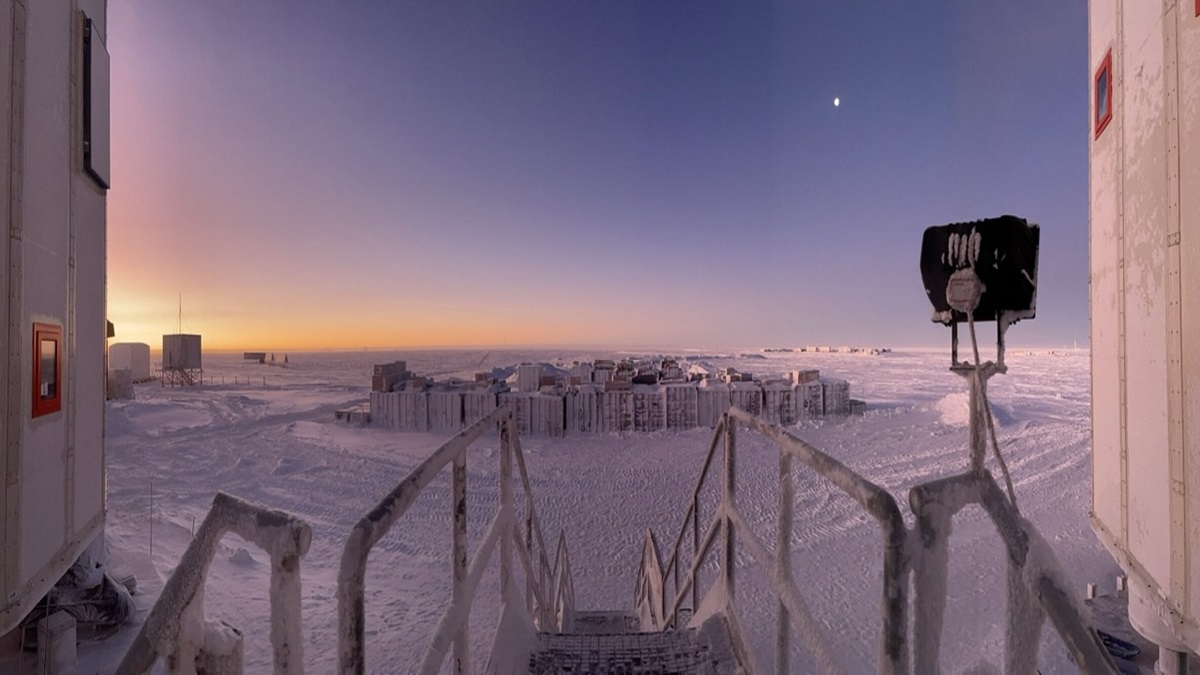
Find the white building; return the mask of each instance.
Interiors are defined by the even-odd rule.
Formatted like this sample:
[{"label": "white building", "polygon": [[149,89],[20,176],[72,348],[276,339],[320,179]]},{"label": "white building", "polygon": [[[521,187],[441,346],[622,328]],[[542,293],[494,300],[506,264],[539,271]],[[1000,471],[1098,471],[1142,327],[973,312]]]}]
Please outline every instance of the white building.
[{"label": "white building", "polygon": [[109,346],[108,355],[108,371],[130,370],[130,379],[134,382],[141,382],[152,379],[150,352],[150,345],[143,343],[115,343]]},{"label": "white building", "polygon": [[1200,651],[1200,457],[1200,197],[1200,22],[1200,7],[1196,2],[1111,0],[1089,2],[1089,56],[1092,73],[1089,128],[1093,491],[1093,528],[1129,576],[1129,617],[1135,629],[1160,646],[1161,672],[1177,673],[1184,653]]},{"label": "white building", "polygon": [[0,502],[5,503],[5,517],[0,526],[0,635],[11,631],[103,529],[105,508],[103,432],[106,378],[105,367],[106,315],[105,300],[106,193],[109,181],[108,98],[109,87],[105,0],[0,0],[0,229],[0,267],[7,304],[0,373],[4,415],[0,459]]}]

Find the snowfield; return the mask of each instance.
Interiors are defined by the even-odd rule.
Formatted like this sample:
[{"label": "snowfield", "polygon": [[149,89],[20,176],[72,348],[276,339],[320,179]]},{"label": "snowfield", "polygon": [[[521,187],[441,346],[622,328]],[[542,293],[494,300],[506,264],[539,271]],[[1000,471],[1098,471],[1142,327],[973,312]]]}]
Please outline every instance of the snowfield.
[{"label": "snowfield", "polygon": [[[448,437],[334,424],[333,410],[368,398],[371,364],[405,358],[413,371],[440,378],[528,361],[565,362],[619,356],[610,352],[293,352],[287,369],[243,361],[240,354],[207,354],[205,376],[214,384],[188,389],[138,384],[136,400],[107,404],[108,525],[112,572],[138,577],[138,622],[146,615],[218,490],[296,514],[313,526],[312,548],[302,562],[304,657],[308,673],[334,672],[336,661],[336,576],[342,548],[353,523]],[[644,531],[651,529],[668,557],[713,431],[695,431],[522,438],[543,533],[551,547],[560,530],[567,533],[579,609],[630,609]],[[920,482],[961,472],[968,466],[966,381],[948,371],[949,351],[908,350],[877,355],[792,353],[704,354],[704,361],[768,376],[804,367],[850,381],[852,397],[867,401],[866,415],[802,423],[789,430],[894,494],[909,522],[907,491]],[[1089,529],[1089,359],[1087,351],[1025,352],[1008,353],[1009,372],[989,385],[1000,443],[1012,473],[1022,514],[1037,526],[1075,582],[1076,593],[1090,580],[1109,590],[1119,569]],[[882,538],[877,525],[846,496],[797,467],[793,565],[802,593],[849,672],[874,672],[880,621]],[[371,672],[411,671],[448,601],[450,536],[449,477],[445,471],[371,553],[367,577],[367,660]],[[951,545],[949,591],[942,654],[947,673],[1002,662],[1005,562],[1000,539],[982,511],[972,507],[956,519]],[[244,632],[247,672],[270,672],[267,554],[229,534],[212,567],[205,596],[207,615],[224,618]],[[760,537],[773,547],[778,494],[778,454],[764,438],[740,428],[737,504]],[[776,603],[745,550],[739,550],[737,606],[760,665],[770,670]],[[480,540],[498,502],[496,433],[474,444],[467,459],[471,548]],[[493,563],[473,604],[471,652],[482,666],[497,616],[498,571]],[[138,628],[133,624],[108,640],[80,647],[86,672],[111,672]],[[1048,621],[1043,636],[1041,673],[1076,672]],[[711,518],[719,476],[712,472],[702,519]],[[803,673],[808,662],[794,639],[792,668]]]}]

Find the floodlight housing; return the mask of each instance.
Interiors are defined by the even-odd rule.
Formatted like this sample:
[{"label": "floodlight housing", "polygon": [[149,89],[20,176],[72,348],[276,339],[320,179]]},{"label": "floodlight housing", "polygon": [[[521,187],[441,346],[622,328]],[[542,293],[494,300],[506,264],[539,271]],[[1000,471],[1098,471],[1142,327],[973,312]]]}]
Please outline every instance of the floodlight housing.
[{"label": "floodlight housing", "polygon": [[[1005,325],[1035,316],[1039,238],[1040,227],[1016,216],[1005,215],[999,217],[970,222],[929,227],[924,232],[920,262],[921,273],[927,295],[933,307],[932,320],[948,326],[967,321],[967,314],[962,301],[963,296],[974,299],[971,315],[974,321],[1002,321]],[[963,293],[964,269],[973,271],[981,286],[978,293]]]}]

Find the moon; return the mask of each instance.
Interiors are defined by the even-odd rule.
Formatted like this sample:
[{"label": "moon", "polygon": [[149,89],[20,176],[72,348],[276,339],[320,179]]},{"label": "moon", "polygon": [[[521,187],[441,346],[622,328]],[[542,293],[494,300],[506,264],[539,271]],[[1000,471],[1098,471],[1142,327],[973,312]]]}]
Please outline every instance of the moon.
[{"label": "moon", "polygon": [[840,105],[840,99],[841,98],[835,97],[833,101],[833,103],[835,107],[839,107]]}]

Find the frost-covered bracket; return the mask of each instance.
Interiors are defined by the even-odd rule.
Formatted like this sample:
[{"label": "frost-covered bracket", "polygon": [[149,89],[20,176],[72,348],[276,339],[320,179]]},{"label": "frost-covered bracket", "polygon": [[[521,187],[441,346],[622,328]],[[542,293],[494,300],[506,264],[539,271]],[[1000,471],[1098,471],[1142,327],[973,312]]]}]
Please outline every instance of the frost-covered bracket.
[{"label": "frost-covered bracket", "polygon": [[958,323],[995,321],[997,325],[997,366],[1003,370],[1004,333],[1012,323],[1035,317],[1040,227],[1016,216],[1005,215],[995,218],[930,227],[925,230],[921,249],[920,267],[925,290],[933,307],[932,320],[952,328],[952,364],[957,365]]}]

